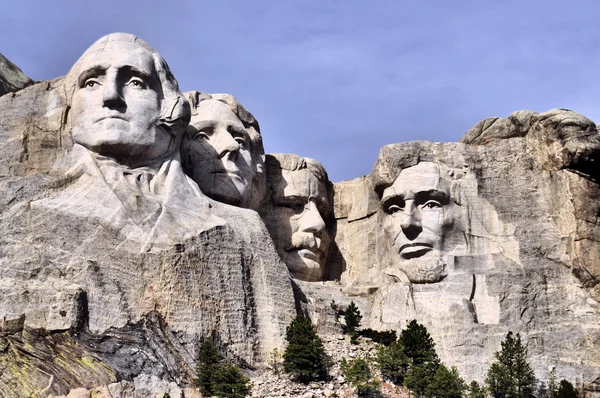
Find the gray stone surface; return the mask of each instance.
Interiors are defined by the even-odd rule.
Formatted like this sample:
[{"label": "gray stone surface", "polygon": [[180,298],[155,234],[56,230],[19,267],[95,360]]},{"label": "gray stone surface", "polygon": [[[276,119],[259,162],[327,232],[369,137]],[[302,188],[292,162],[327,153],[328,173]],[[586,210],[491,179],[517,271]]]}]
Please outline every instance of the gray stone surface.
[{"label": "gray stone surface", "polygon": [[[216,202],[203,195],[196,184],[183,173],[179,160],[179,146],[190,110],[166,64],[146,43],[130,35],[118,34],[103,38],[89,49],[64,80],[40,83],[0,99],[1,165],[0,238],[2,277],[0,281],[0,316],[11,326],[19,318],[18,326],[4,328],[3,347],[17,356],[1,358],[8,362],[0,378],[0,390],[5,395],[64,395],[76,387],[90,388],[124,380],[133,380],[142,374],[158,378],[161,383],[176,383],[182,388],[191,384],[199,344],[204,337],[216,333],[225,355],[251,367],[261,362],[273,348],[282,348],[285,328],[295,313],[290,278],[256,212]],[[50,340],[55,355],[41,355]]]},{"label": "gray stone surface", "polygon": [[0,96],[12,92],[20,90],[34,83],[31,79],[22,72],[20,68],[1,54],[0,55]]},{"label": "gray stone surface", "polygon": [[[600,206],[597,162],[600,158],[599,134],[594,123],[573,111],[555,110],[545,113],[517,112],[507,119],[480,122],[462,138],[473,144],[413,142],[383,147],[372,173],[364,179],[336,184],[337,243],[345,266],[341,290],[360,298],[366,314],[362,324],[378,329],[401,329],[413,318],[426,325],[435,339],[439,353],[446,363],[457,366],[466,380],[481,380],[508,329],[520,332],[529,345],[529,356],[539,379],[546,379],[549,367],[556,366],[558,374],[597,394],[600,363],[597,353],[600,348],[598,270],[600,259]],[[356,200],[356,189],[347,190],[348,184],[372,189],[382,200],[378,211],[363,218],[349,216]],[[319,292],[316,297],[327,297],[327,292]]]}]

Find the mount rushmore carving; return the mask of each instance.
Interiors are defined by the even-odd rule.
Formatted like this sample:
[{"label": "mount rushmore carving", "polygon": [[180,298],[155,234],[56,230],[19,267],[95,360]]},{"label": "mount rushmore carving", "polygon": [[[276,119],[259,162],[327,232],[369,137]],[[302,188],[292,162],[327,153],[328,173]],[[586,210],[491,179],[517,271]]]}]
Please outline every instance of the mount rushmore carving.
[{"label": "mount rushmore carving", "polygon": [[479,122],[457,143],[409,142],[384,146],[370,175],[332,185],[321,162],[293,154],[265,154],[259,122],[232,95],[181,91],[165,60],[149,45],[133,35],[118,33],[103,37],[86,50],[66,76],[0,97],[0,132],[3,136],[1,171],[0,310],[2,317],[0,394],[67,394],[69,390],[150,376],[183,386],[191,384],[200,341],[210,335],[217,336],[223,352],[248,366],[261,366],[271,349],[283,347],[285,327],[298,311],[308,313],[326,334],[322,315],[334,299],[343,305],[355,300],[363,313],[364,327],[399,330],[414,318],[428,326],[444,361],[457,366],[466,380],[480,379],[507,330],[519,331],[529,343],[530,358],[539,379],[547,377],[549,366],[556,366],[558,376],[572,379],[592,394],[600,395],[600,331],[597,326],[600,318],[600,136],[594,123],[575,112],[559,109],[540,114],[527,111]]}]

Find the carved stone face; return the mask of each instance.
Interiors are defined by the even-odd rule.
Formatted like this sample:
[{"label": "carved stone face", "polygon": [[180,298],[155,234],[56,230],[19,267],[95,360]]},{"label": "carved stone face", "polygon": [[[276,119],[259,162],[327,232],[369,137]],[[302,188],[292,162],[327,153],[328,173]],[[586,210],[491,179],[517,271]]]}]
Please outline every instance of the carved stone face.
[{"label": "carved stone face", "polygon": [[274,190],[273,199],[273,208],[269,209],[263,217],[274,241],[279,254],[293,276],[299,279],[309,281],[316,281],[322,279],[324,263],[326,259],[330,241],[323,215],[327,213],[329,205],[326,185],[322,182],[308,169],[301,169],[296,171],[281,170],[282,176],[279,186]]},{"label": "carved stone face", "polygon": [[445,246],[445,240],[453,225],[453,220],[451,209],[450,187],[448,181],[441,177],[439,165],[429,162],[422,162],[415,166],[404,169],[391,186],[384,190],[381,201],[382,207],[384,211],[383,222],[384,231],[393,244],[393,248],[398,253],[400,266],[412,283],[426,283],[437,282],[446,276],[445,265],[442,258]]},{"label": "carved stone face", "polygon": [[134,42],[112,41],[105,46],[82,57],[70,111],[73,140],[94,152],[119,158],[140,159],[155,159],[168,152],[175,138],[164,129],[157,126],[161,110],[162,89],[157,74],[152,53],[144,47],[136,46]]},{"label": "carved stone face", "polygon": [[226,104],[217,100],[209,99],[199,102],[197,109],[197,115],[192,117],[184,143],[186,155],[193,166],[191,170],[191,176],[205,194],[213,199],[237,206],[242,206],[249,201],[252,194],[252,182],[255,176],[255,169],[252,158],[250,137],[243,124]]}]

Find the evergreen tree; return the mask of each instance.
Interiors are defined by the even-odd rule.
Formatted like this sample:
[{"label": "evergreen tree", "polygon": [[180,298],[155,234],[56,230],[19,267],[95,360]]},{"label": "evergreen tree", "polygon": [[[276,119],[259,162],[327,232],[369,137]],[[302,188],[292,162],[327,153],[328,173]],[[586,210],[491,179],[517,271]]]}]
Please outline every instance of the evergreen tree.
[{"label": "evergreen tree", "polygon": [[346,309],[344,313],[345,327],[343,332],[350,334],[355,334],[357,330],[360,326],[362,318],[362,316],[358,308],[352,300],[350,304]]},{"label": "evergreen tree", "polygon": [[435,350],[435,344],[427,330],[426,327],[416,322],[416,320],[412,320],[409,324],[406,329],[403,329],[400,335],[399,340],[404,348],[404,352],[408,357],[412,366],[423,364],[429,362],[434,362],[438,363],[439,359]]},{"label": "evergreen tree", "polygon": [[212,396],[232,398],[243,398],[251,393],[250,379],[244,375],[235,364],[228,362],[221,364],[221,359],[218,348],[213,338],[210,338],[205,340],[200,349],[197,369],[197,377],[195,381],[203,396]]},{"label": "evergreen tree", "polygon": [[212,338],[207,338],[200,347],[198,362],[196,369],[197,377],[195,380],[196,385],[200,388],[201,393],[205,396],[210,396],[214,395],[212,382],[214,375],[218,370],[218,364],[220,360],[219,351],[217,346]]},{"label": "evergreen tree", "polygon": [[285,372],[291,374],[299,381],[305,383],[314,380],[324,380],[328,375],[328,369],[330,366],[330,361],[325,351],[323,344],[310,320],[310,319],[298,315],[286,329],[286,338],[288,345],[283,356],[284,359],[283,363]]},{"label": "evergreen tree", "polygon": [[557,391],[557,397],[560,398],[578,398],[579,395],[577,391],[576,391],[571,383],[565,379],[561,379],[559,387]]},{"label": "evergreen tree", "polygon": [[250,378],[244,375],[236,365],[228,362],[218,366],[218,371],[213,376],[212,385],[213,395],[218,397],[235,398],[243,398],[250,394],[251,391]]},{"label": "evergreen tree", "polygon": [[345,357],[340,364],[340,368],[344,374],[346,381],[356,389],[356,394],[360,397],[375,397],[380,396],[379,387],[379,383],[373,379],[373,375],[368,361],[365,358],[359,357],[347,362]]},{"label": "evergreen tree", "polygon": [[492,364],[486,376],[486,382],[489,391],[494,398],[529,398],[533,396],[535,381],[534,373],[530,365],[527,360],[527,350],[521,341],[520,335],[518,332],[514,338],[513,333],[509,331],[501,345],[501,351],[494,353],[497,361]]},{"label": "evergreen tree", "polygon": [[434,377],[431,383],[427,387],[425,396],[439,398],[461,398],[467,389],[467,387],[464,381],[460,376],[457,368],[453,366],[450,370],[444,364],[440,364],[437,369]]},{"label": "evergreen tree", "polygon": [[426,362],[411,367],[405,377],[404,386],[413,392],[419,397],[425,396],[428,388],[434,379],[439,365],[437,362]]},{"label": "evergreen tree", "polygon": [[485,393],[485,389],[476,381],[472,381],[469,386],[469,391],[468,398],[485,398],[486,394]]},{"label": "evergreen tree", "polygon": [[398,385],[402,385],[410,363],[408,357],[404,352],[404,348],[399,340],[398,340],[387,346],[382,345],[377,347],[377,352],[376,361],[379,367],[382,376],[385,380],[389,380]]}]

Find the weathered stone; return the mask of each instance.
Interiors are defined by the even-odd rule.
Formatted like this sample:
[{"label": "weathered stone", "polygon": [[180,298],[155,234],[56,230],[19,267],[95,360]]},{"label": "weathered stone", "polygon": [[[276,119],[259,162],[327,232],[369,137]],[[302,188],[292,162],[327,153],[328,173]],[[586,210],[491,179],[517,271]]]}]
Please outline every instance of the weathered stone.
[{"label": "weathered stone", "polygon": [[12,92],[20,90],[34,83],[31,79],[22,72],[21,69],[1,54],[0,55],[0,96]]}]

